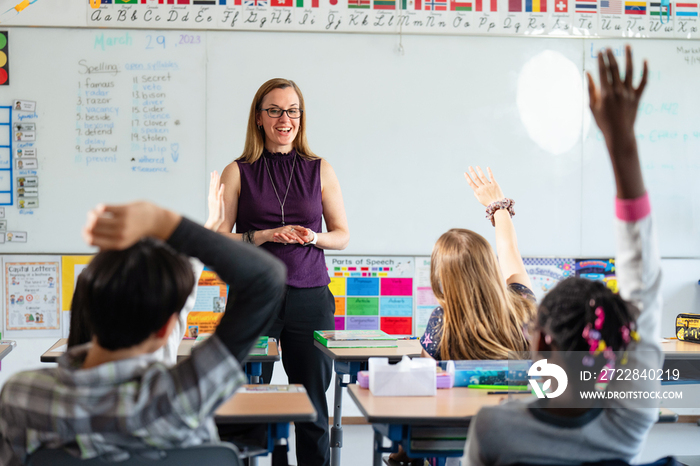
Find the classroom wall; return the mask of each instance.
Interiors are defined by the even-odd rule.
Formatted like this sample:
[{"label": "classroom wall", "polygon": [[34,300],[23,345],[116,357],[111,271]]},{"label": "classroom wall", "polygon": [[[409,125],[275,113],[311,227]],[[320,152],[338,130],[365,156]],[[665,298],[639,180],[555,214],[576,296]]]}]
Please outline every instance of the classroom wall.
[{"label": "classroom wall", "polygon": [[[121,202],[136,197],[158,200],[201,221],[205,216],[206,172],[222,168],[240,153],[250,99],[262,80],[279,75],[294,77],[306,94],[311,147],[334,165],[342,187],[352,233],[351,247],[342,254],[427,255],[440,233],[455,225],[472,228],[494,241],[493,230],[483,218],[483,208],[474,201],[460,173],[469,164],[491,165],[508,195],[516,198],[516,225],[523,255],[610,257],[614,252],[612,233],[612,182],[600,133],[590,124],[583,84],[583,70],[592,68],[591,58],[599,47],[611,44],[619,53],[622,41],[470,37],[403,36],[403,55],[397,51],[399,38],[391,35],[248,32],[202,32],[200,48],[149,50],[162,35],[170,45],[178,40],[178,31],[121,31],[132,37],[132,48],[96,49],[95,38],[109,30],[36,29],[11,28],[13,86],[0,88],[0,106],[20,97],[38,101],[40,208],[22,212],[14,206],[5,207],[11,227],[30,233],[27,245],[0,244],[0,252],[88,252],[77,237],[87,208],[102,200]],[[637,65],[648,56],[653,70],[639,118],[639,143],[657,220],[664,272],[663,335],[671,336],[676,313],[699,312],[700,246],[700,210],[697,155],[699,146],[695,69],[688,64],[689,53],[678,51],[687,42],[667,41],[635,41]],[[169,91],[169,106],[190,118],[177,134],[184,148],[179,164],[169,175],[136,175],[108,167],[90,168],[74,161],[74,100],[81,79],[79,61],[87,57],[98,63],[107,56],[122,65],[165,57],[182,71]],[[18,347],[1,363],[0,386],[15,371],[42,367],[39,357],[55,340],[43,338],[18,338]],[[521,81],[523,72],[564,63],[573,72],[561,87],[544,75],[535,100],[527,100],[527,90],[538,81]],[[543,127],[561,119],[575,124],[540,132],[528,122],[540,119]],[[567,92],[575,96],[562,118],[555,112]],[[129,148],[130,121],[118,142]],[[345,415],[359,415],[349,399],[345,399]],[[56,83],[46,86],[47,69],[68,71],[51,74]],[[131,106],[128,96],[118,103],[126,109]],[[129,168],[128,152],[119,165]],[[279,53],[280,44],[295,53]]]}]

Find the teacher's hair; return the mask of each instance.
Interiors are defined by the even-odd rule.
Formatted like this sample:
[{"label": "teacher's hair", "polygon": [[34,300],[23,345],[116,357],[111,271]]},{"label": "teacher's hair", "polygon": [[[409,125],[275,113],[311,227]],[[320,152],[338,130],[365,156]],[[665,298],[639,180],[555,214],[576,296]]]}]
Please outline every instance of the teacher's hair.
[{"label": "teacher's hair", "polygon": [[257,91],[251,105],[244,149],[242,155],[235,161],[250,163],[257,161],[262,155],[265,144],[265,136],[264,129],[258,127],[256,123],[257,114],[262,111],[262,101],[267,94],[276,89],[284,89],[289,87],[293,88],[299,99],[300,108],[304,110],[301,115],[298,133],[293,143],[293,147],[298,155],[305,159],[312,160],[320,158],[310,150],[306,135],[306,116],[304,100],[301,90],[293,81],[282,78],[274,78],[264,83]]},{"label": "teacher's hair", "polygon": [[536,311],[534,304],[506,286],[493,249],[484,237],[472,231],[464,229],[451,229],[440,237],[434,246],[431,258],[431,285],[433,292],[444,312],[441,340],[439,346],[440,357],[444,360],[480,360],[509,359],[509,353],[528,351],[528,343],[522,329],[534,319]]}]

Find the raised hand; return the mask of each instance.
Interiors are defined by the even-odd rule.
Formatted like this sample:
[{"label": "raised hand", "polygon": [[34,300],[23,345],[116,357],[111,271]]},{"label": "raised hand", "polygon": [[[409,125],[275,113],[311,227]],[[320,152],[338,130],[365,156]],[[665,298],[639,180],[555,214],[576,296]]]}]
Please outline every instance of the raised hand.
[{"label": "raised hand", "polygon": [[224,188],[224,184],[220,184],[220,177],[217,171],[212,171],[210,178],[210,183],[208,197],[208,210],[209,216],[204,226],[210,230],[217,231],[219,227],[223,222],[225,217]]},{"label": "raised hand", "polygon": [[605,136],[607,142],[616,137],[634,137],[634,126],[641,97],[647,82],[648,68],[646,60],[644,64],[641,82],[635,89],[633,85],[633,67],[631,47],[627,45],[626,50],[626,67],[624,81],[620,75],[617,62],[611,49],[599,52],[598,59],[600,90],[597,89],[591,73],[587,72],[589,88],[590,107],[596,122]]},{"label": "raised hand", "polygon": [[473,167],[469,166],[469,173],[465,172],[464,175],[469,185],[473,190],[476,198],[482,205],[487,206],[494,202],[502,200],[504,196],[502,191],[495,179],[490,168],[487,167],[488,178],[483,172],[479,166],[477,166],[475,171]]},{"label": "raised hand", "polygon": [[590,107],[595,119],[605,138],[616,181],[617,197],[621,199],[634,199],[646,193],[644,185],[634,132],[634,127],[639,103],[647,81],[648,67],[645,60],[641,81],[638,87],[633,86],[633,69],[631,48],[627,45],[625,80],[621,79],[617,63],[611,49],[599,53],[598,60],[600,83],[600,92],[596,87],[591,74],[587,73],[589,84]]}]

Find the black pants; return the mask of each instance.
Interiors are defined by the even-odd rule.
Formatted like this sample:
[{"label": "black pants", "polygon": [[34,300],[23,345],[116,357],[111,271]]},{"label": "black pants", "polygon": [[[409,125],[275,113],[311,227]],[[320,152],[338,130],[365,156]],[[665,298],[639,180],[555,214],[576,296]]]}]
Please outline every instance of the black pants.
[{"label": "black pants", "polygon": [[[278,317],[268,332],[269,336],[277,338],[282,348],[282,362],[291,384],[303,384],[318,414],[317,420],[312,423],[295,423],[297,464],[301,466],[329,466],[330,459],[329,417],[325,393],[329,386],[332,378],[332,360],[314,346],[313,331],[318,330],[333,330],[335,303],[334,298],[327,286],[311,288],[301,288],[287,287],[286,296]],[[273,363],[264,363],[262,373],[263,381],[269,384],[273,371]]]}]

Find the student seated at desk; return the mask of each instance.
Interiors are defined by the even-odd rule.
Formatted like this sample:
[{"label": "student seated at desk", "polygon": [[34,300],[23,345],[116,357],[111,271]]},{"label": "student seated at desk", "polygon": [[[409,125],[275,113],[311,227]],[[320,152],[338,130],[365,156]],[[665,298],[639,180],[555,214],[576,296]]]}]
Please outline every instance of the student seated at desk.
[{"label": "student seated at desk", "polygon": [[580,391],[595,392],[596,376],[585,382],[578,375],[583,369],[599,375],[605,364],[613,365],[617,373],[657,373],[662,367],[663,357],[659,343],[659,325],[661,310],[660,284],[661,280],[660,259],[636,146],[634,123],[647,75],[646,62],[640,86],[634,89],[631,51],[628,46],[625,79],[621,79],[613,52],[609,49],[598,57],[601,92],[588,74],[591,109],[607,143],[617,186],[616,215],[617,256],[616,267],[620,296],[614,294],[600,282],[569,278],[550,291],[540,305],[534,330],[531,334],[534,361],[547,357],[547,363],[560,365],[568,375],[568,388],[557,397],[524,402],[517,401],[482,409],[471,422],[463,465],[555,464],[577,464],[619,459],[629,462],[637,453],[646,435],[658,416],[658,408],[643,398],[608,396],[634,392],[657,392],[661,381],[640,377],[614,378],[606,385],[606,400],[581,400]]},{"label": "student seated at desk", "polygon": [[471,176],[464,174],[478,201],[487,208],[487,213],[495,227],[498,258],[486,239],[477,233],[464,229],[451,229],[440,237],[434,247],[431,258],[431,288],[440,305],[432,313],[423,336],[420,340],[424,355],[440,360],[476,360],[509,359],[508,352],[527,351],[528,345],[523,330],[535,315],[535,297],[531,290],[532,286],[518,249],[515,231],[511,217],[514,213],[512,200],[505,197],[489,168],[487,177],[479,167],[469,167]]},{"label": "student seated at desk", "polygon": [[[176,364],[178,348],[187,330],[187,316],[194,307],[196,300],[198,280],[204,268],[203,264],[198,259],[190,257],[190,261],[195,281],[192,290],[179,314],[178,320],[166,344],[154,353],[155,358],[171,366]],[[70,348],[90,342],[93,336],[90,326],[86,308],[80,301],[80,296],[74,294],[71,306],[71,317],[67,347]],[[224,218],[225,206],[223,198],[224,184],[220,185],[220,176],[216,170],[210,174],[210,183],[208,197],[209,216],[203,227],[215,232],[223,222]],[[83,275],[79,275],[76,281],[80,282]]]},{"label": "student seated at desk", "polygon": [[[72,348],[59,359],[58,367],[19,373],[9,379],[0,394],[0,465],[17,465],[26,461],[28,455],[41,447],[64,448],[84,458],[105,455],[113,460],[125,455],[124,449],[168,448],[195,445],[219,440],[213,419],[214,411],[246,381],[241,365],[258,336],[263,333],[279,310],[285,287],[285,266],[265,251],[210,231],[174,213],[145,202],[121,206],[100,206],[90,213],[84,232],[87,243],[102,248],[86,269],[75,291],[89,318],[93,335],[92,344]],[[192,350],[191,357],[170,368],[155,360],[153,353],[165,344],[194,285],[194,279],[189,262],[183,254],[194,256],[213,269],[230,287],[230,298],[225,312],[213,336]]]}]

